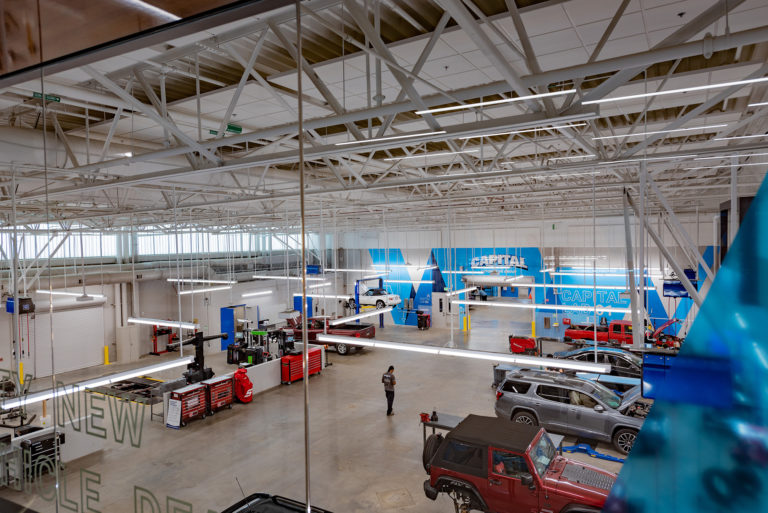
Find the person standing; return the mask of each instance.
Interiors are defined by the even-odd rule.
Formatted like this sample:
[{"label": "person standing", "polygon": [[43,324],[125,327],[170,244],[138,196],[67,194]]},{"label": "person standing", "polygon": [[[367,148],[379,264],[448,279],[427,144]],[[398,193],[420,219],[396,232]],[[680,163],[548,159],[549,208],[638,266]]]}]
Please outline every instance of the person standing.
[{"label": "person standing", "polygon": [[387,416],[394,415],[393,408],[393,402],[394,400],[396,380],[394,374],[394,366],[389,366],[388,371],[382,375],[382,382],[384,385],[385,394],[387,399]]}]

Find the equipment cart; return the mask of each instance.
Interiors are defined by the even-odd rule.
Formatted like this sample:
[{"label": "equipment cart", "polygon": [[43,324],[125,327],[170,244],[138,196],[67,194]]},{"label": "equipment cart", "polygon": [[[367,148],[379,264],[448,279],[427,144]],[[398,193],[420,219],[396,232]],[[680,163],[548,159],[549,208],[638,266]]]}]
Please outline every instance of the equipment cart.
[{"label": "equipment cart", "polygon": [[[284,355],[281,360],[281,383],[288,384],[303,378],[302,353],[292,354]],[[308,372],[310,376],[321,372],[322,368],[322,354],[320,348],[308,348]]]},{"label": "equipment cart", "polygon": [[176,390],[171,393],[171,399],[179,400],[181,403],[181,425],[185,427],[189,420],[200,418],[205,418],[208,409],[206,397],[206,387],[200,384],[192,384]]},{"label": "equipment cart", "polygon": [[225,376],[202,381],[201,384],[205,386],[208,405],[208,413],[212,414],[224,408],[231,408],[234,398],[234,381],[232,376]]}]

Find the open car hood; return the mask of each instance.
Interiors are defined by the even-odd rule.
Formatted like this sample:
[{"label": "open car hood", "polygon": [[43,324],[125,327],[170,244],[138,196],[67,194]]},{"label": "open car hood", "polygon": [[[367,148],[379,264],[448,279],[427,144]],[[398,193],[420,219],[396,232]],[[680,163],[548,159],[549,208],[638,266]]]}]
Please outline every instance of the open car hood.
[{"label": "open car hood", "polygon": [[641,385],[637,385],[626,391],[622,397],[621,403],[619,407],[619,411],[623,411],[627,409],[630,405],[634,404],[641,396]]}]

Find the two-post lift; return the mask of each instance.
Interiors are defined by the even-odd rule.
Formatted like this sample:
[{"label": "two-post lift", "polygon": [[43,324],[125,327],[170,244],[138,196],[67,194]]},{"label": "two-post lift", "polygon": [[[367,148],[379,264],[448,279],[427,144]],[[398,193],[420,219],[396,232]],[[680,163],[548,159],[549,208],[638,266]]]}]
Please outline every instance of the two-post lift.
[{"label": "two-post lift", "polygon": [[[371,281],[375,280],[378,281],[378,288],[383,289],[383,278],[379,277],[374,277],[370,278],[364,278],[356,280],[355,285],[354,293],[355,309],[355,314],[360,314],[360,302],[359,298],[360,294],[360,285],[362,282]],[[384,327],[384,314],[379,314],[379,327],[382,328]],[[356,321],[359,323],[359,320]]]}]

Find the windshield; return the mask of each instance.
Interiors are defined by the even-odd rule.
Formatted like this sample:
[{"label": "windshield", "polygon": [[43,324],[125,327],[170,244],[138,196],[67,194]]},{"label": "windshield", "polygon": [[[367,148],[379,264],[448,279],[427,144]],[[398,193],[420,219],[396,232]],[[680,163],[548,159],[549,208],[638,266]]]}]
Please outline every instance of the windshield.
[{"label": "windshield", "polygon": [[530,455],[537,473],[542,477],[547,470],[556,453],[555,448],[548,435],[545,432],[531,451]]},{"label": "windshield", "polygon": [[591,393],[597,397],[602,402],[613,409],[617,409],[621,404],[621,398],[600,383],[593,382],[588,384],[592,387]]},{"label": "windshield", "polygon": [[623,355],[624,356],[637,366],[642,368],[642,359],[638,356],[634,354],[628,352]]}]

